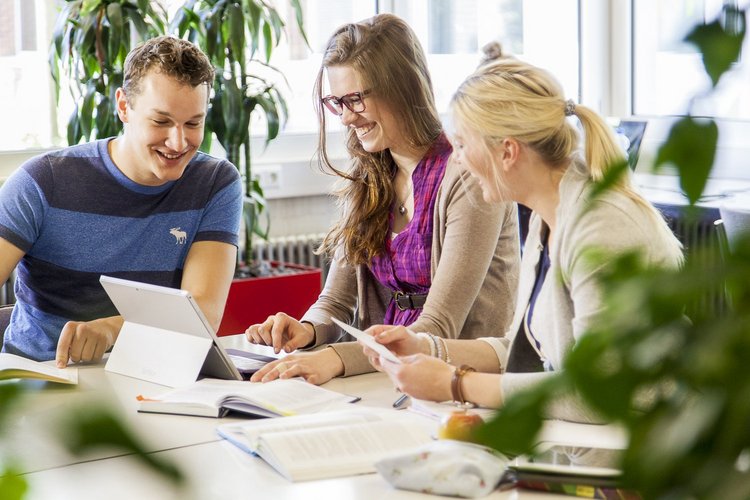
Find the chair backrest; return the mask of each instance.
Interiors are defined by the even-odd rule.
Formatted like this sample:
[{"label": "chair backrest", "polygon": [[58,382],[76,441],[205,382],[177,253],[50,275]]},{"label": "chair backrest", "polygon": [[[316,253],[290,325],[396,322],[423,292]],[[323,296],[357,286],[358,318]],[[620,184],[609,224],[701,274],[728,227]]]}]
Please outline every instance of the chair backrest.
[{"label": "chair backrest", "polygon": [[746,207],[741,207],[734,205],[724,205],[719,208],[721,217],[726,234],[730,251],[734,251],[739,240],[742,235],[746,234],[750,235],[750,206]]},{"label": "chair backrest", "polygon": [[14,305],[4,305],[0,307],[0,349],[2,349],[4,334],[9,324],[11,316],[13,309]]}]

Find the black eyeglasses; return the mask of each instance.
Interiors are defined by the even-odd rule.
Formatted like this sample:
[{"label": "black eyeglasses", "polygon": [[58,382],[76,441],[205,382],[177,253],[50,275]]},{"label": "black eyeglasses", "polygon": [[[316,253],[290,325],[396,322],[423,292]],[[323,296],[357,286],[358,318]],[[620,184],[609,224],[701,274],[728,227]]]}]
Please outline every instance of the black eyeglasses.
[{"label": "black eyeglasses", "polygon": [[322,98],[321,101],[329,111],[338,116],[343,115],[344,106],[351,111],[355,113],[360,113],[366,110],[365,105],[364,97],[372,91],[368,89],[358,92],[353,92],[340,97],[330,95]]}]

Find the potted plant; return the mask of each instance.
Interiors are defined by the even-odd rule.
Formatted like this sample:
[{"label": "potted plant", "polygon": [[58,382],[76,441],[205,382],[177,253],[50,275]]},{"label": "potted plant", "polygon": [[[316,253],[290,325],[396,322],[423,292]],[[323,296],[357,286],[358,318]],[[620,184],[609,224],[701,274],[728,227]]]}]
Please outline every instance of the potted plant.
[{"label": "potted plant", "polygon": [[[688,250],[683,268],[676,270],[644,269],[636,252],[617,256],[608,262],[608,274],[601,283],[608,304],[595,327],[577,342],[560,373],[538,387],[509,399],[492,422],[482,429],[482,441],[510,455],[529,451],[542,424],[545,407],[561,395],[576,393],[603,416],[626,427],[631,439],[622,459],[623,486],[637,490],[646,498],[707,498],[742,499],[750,497],[750,404],[750,370],[747,358],[750,354],[750,234],[746,234],[721,264],[706,258],[701,248]],[[697,203],[712,169],[719,133],[714,120],[686,115],[675,122],[665,143],[659,149],[655,165],[670,164],[677,168],[683,190],[691,205]],[[713,89],[696,99],[710,96],[722,76],[739,57],[746,30],[746,12],[727,4],[717,20],[697,26],[685,39],[699,49]],[[686,321],[684,315],[687,306],[719,287],[726,287],[730,307],[722,316],[698,310]],[[657,399],[646,408],[636,409],[639,393],[655,390]]]},{"label": "potted plant", "polygon": [[[172,20],[169,30],[181,37],[186,37],[202,48],[217,69],[213,95],[209,104],[204,148],[208,149],[213,134],[220,143],[229,161],[239,168],[244,184],[244,199],[243,210],[245,233],[244,249],[238,256],[238,269],[230,290],[219,334],[239,333],[251,324],[263,321],[269,315],[281,310],[299,316],[315,301],[320,290],[320,270],[304,266],[274,263],[266,268],[253,260],[252,243],[253,235],[266,239],[268,234],[268,214],[262,189],[257,179],[252,176],[251,137],[250,130],[254,113],[261,113],[266,119],[266,144],[277,136],[287,114],[286,102],[274,81],[284,76],[268,63],[283,34],[284,22],[275,7],[261,0],[187,0]],[[298,0],[290,0],[304,40],[302,9]],[[280,270],[291,270],[294,274],[281,274]],[[266,213],[264,223],[259,217]]]}]

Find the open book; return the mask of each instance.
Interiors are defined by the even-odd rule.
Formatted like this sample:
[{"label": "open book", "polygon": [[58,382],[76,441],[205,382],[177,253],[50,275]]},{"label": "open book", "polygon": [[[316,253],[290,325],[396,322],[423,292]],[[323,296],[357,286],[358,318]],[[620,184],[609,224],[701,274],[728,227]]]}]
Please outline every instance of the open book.
[{"label": "open book", "polygon": [[19,378],[37,379],[66,384],[78,384],[78,368],[70,368],[59,369],[52,365],[31,360],[23,357],[8,353],[0,353],[0,380]]},{"label": "open book", "polygon": [[372,473],[376,471],[374,463],[387,456],[399,453],[431,441],[434,425],[418,416],[372,408],[345,410],[267,420],[227,424],[218,427],[217,432],[223,437],[245,451],[259,456],[290,481],[301,481]]},{"label": "open book", "polygon": [[262,417],[270,417],[312,413],[336,408],[343,404],[358,401],[357,397],[345,395],[310,384],[301,379],[279,379],[266,383],[257,383],[242,381],[212,379],[206,378],[185,387],[175,389],[160,395],[150,397],[138,396],[139,403],[138,412],[181,414],[212,417],[222,417],[230,410]]}]

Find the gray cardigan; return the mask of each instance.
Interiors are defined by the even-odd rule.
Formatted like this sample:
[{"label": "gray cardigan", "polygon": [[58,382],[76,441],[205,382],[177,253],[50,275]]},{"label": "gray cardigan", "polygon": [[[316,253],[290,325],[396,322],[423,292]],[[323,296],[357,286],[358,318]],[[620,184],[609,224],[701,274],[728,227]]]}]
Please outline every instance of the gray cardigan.
[{"label": "gray cardigan", "polygon": [[[426,303],[418,320],[409,326],[412,330],[431,333],[446,338],[473,338],[503,335],[511,319],[519,268],[519,243],[515,203],[489,205],[483,201],[481,187],[470,175],[449,163],[438,192],[434,210],[431,261],[432,282]],[[316,335],[315,346],[337,342],[344,334],[329,321],[331,316],[351,324],[356,314],[356,325],[363,329],[383,321],[391,294],[373,277],[366,265],[351,266],[338,259],[334,259],[323,290],[317,301],[301,319],[315,325]],[[353,342],[340,342],[332,345],[344,363],[346,376],[373,371],[360,346]]]},{"label": "gray cardigan", "polygon": [[[607,191],[589,206],[586,202],[591,185],[587,175],[580,173],[581,164],[568,169],[559,187],[560,201],[556,214],[557,222],[549,250],[551,265],[536,301],[531,327],[541,346],[537,351],[542,359],[549,361],[553,370],[560,368],[566,355],[604,306],[597,278],[603,266],[592,266],[583,255],[586,249],[599,248],[613,253],[639,248],[647,264],[655,266],[677,267],[682,261],[681,246],[664,221],[656,223],[646,209],[622,193]],[[523,320],[535,282],[537,269],[541,255],[541,233],[544,223],[538,215],[532,214],[529,231],[523,254],[516,310],[508,332],[503,339],[483,339],[492,345],[503,368],[506,363],[511,344]],[[547,417],[582,422],[595,422],[601,420],[574,397],[558,401],[549,411]],[[504,373],[500,379],[504,399],[521,390],[531,387],[552,374],[543,373]]]}]

